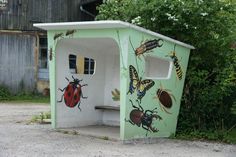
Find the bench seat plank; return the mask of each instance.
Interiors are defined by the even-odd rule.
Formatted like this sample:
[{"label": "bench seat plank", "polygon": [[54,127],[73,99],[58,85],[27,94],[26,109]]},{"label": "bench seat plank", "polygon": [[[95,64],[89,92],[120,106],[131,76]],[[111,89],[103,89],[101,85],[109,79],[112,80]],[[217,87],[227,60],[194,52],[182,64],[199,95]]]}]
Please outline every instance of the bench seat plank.
[{"label": "bench seat plank", "polygon": [[95,106],[95,109],[108,110],[120,111],[120,107],[118,106],[110,106],[106,105],[102,105],[100,106]]}]

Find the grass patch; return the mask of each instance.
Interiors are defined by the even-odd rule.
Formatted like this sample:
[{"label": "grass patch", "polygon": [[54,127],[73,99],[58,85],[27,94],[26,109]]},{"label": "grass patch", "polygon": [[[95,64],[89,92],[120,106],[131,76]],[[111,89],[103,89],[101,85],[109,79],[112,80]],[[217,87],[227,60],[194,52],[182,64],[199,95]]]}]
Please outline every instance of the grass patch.
[{"label": "grass patch", "polygon": [[48,96],[43,96],[42,94],[38,93],[18,93],[20,94],[12,95],[14,94],[9,94],[6,96],[2,97],[2,100],[0,96],[0,102],[10,102],[23,103],[27,102],[34,103],[44,103],[49,104],[50,102],[50,97]]},{"label": "grass patch", "polygon": [[186,132],[177,133],[176,136],[171,136],[171,138],[187,140],[195,140],[210,141],[214,141],[227,143],[232,144],[236,144],[236,127],[229,132],[225,131],[207,131],[203,132],[198,131]]},{"label": "grass patch", "polygon": [[21,103],[25,102],[42,103],[49,103],[50,101],[50,97],[48,96],[43,96],[42,94],[35,92],[27,92],[23,90],[20,92],[16,94],[12,94],[6,86],[2,85],[0,85],[0,102],[16,102]]},{"label": "grass patch", "polygon": [[39,115],[35,115],[31,118],[30,123],[38,123],[43,124],[50,123],[47,121],[51,119],[51,113],[49,112],[41,112]]},{"label": "grass patch", "polygon": [[41,103],[50,103],[50,97],[48,96],[44,96],[40,94],[28,93],[23,93],[19,94],[11,96],[10,100],[7,101],[14,102],[20,102],[18,103],[25,102]]},{"label": "grass patch", "polygon": [[236,144],[236,128],[233,129],[226,135],[225,140],[229,143]]}]

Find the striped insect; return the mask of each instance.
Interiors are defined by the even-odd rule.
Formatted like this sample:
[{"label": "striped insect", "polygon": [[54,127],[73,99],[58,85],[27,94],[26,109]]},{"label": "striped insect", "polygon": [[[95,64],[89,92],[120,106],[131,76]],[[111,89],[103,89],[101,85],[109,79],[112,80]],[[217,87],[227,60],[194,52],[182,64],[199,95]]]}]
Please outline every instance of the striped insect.
[{"label": "striped insect", "polygon": [[154,86],[155,82],[153,80],[149,79],[142,80],[141,76],[140,79],[138,75],[138,74],[134,66],[130,65],[129,68],[130,79],[129,90],[127,93],[128,94],[133,94],[135,91],[136,89],[137,93],[137,97],[139,98],[137,98],[141,103],[141,99],[145,96],[147,90],[148,90],[152,87]]},{"label": "striped insect", "polygon": [[167,56],[166,54],[166,57],[170,57],[172,60],[174,64],[176,73],[179,80],[181,80],[183,76],[183,72],[180,63],[179,65],[179,60],[177,56],[176,57],[175,47],[173,52],[172,50]]},{"label": "striped insect", "polygon": [[[163,40],[161,39],[154,39],[152,40],[148,40],[143,43],[141,43],[141,44],[138,48],[134,49],[133,47],[135,54],[135,55],[139,57],[139,56],[145,54],[143,53],[148,53],[155,48],[160,47],[162,47],[163,43]],[[132,44],[130,40],[131,46]]]}]

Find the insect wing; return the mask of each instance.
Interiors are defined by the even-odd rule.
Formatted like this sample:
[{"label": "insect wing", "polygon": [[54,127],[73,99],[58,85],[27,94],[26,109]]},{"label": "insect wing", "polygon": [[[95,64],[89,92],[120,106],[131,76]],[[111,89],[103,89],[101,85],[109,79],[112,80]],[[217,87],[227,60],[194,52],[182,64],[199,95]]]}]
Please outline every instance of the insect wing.
[{"label": "insect wing", "polygon": [[150,88],[154,86],[155,82],[153,80],[149,79],[144,79],[146,80],[142,80],[141,82],[138,90],[142,92],[142,91],[146,91],[150,89]]},{"label": "insect wing", "polygon": [[66,90],[64,94],[64,99],[66,106],[71,107],[75,107],[73,105],[73,101],[74,89],[72,84],[69,84],[66,88]]},{"label": "insect wing", "polygon": [[137,87],[137,85],[139,81],[138,74],[135,68],[131,65],[129,66],[130,80],[130,85],[129,92],[132,94]]},{"label": "insect wing", "polygon": [[80,101],[81,92],[81,88],[80,87],[76,87],[78,88],[75,88],[72,100],[72,103],[73,107],[77,105]]}]

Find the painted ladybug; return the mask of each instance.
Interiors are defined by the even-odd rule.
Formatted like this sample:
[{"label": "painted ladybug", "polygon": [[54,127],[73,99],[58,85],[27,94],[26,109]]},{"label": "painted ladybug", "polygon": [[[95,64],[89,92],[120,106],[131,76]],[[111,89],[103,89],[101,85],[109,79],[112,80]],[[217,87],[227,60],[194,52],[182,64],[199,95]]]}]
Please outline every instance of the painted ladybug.
[{"label": "painted ladybug", "polygon": [[160,131],[151,125],[154,119],[157,119],[162,120],[162,119],[158,114],[157,116],[157,111],[154,111],[158,108],[156,108],[152,110],[148,110],[144,111],[144,110],[140,104],[138,100],[137,100],[139,107],[135,106],[131,100],[130,101],[134,109],[130,112],[130,120],[126,120],[125,118],[125,121],[131,123],[133,125],[137,125],[138,127],[142,126],[143,129],[147,130],[146,137],[148,132],[149,131],[156,132]]},{"label": "painted ladybug", "polygon": [[166,112],[166,113],[171,114],[171,113],[166,110],[171,108],[173,103],[172,102],[172,97],[176,102],[176,100],[173,94],[170,93],[170,90],[166,89],[163,89],[161,85],[161,88],[157,89],[156,96],[154,98],[159,100],[160,108]]},{"label": "painted ladybug", "polygon": [[86,99],[88,97],[84,97],[82,92],[82,88],[83,86],[87,86],[87,84],[81,85],[80,83],[82,80],[77,79],[72,76],[73,80],[71,83],[68,78],[64,78],[70,83],[63,89],[58,88],[58,90],[65,93],[61,96],[61,100],[56,102],[62,102],[63,97],[64,97],[64,101],[66,105],[67,106],[71,108],[75,107],[78,103],[78,107],[81,111],[80,106],[80,98]]}]

